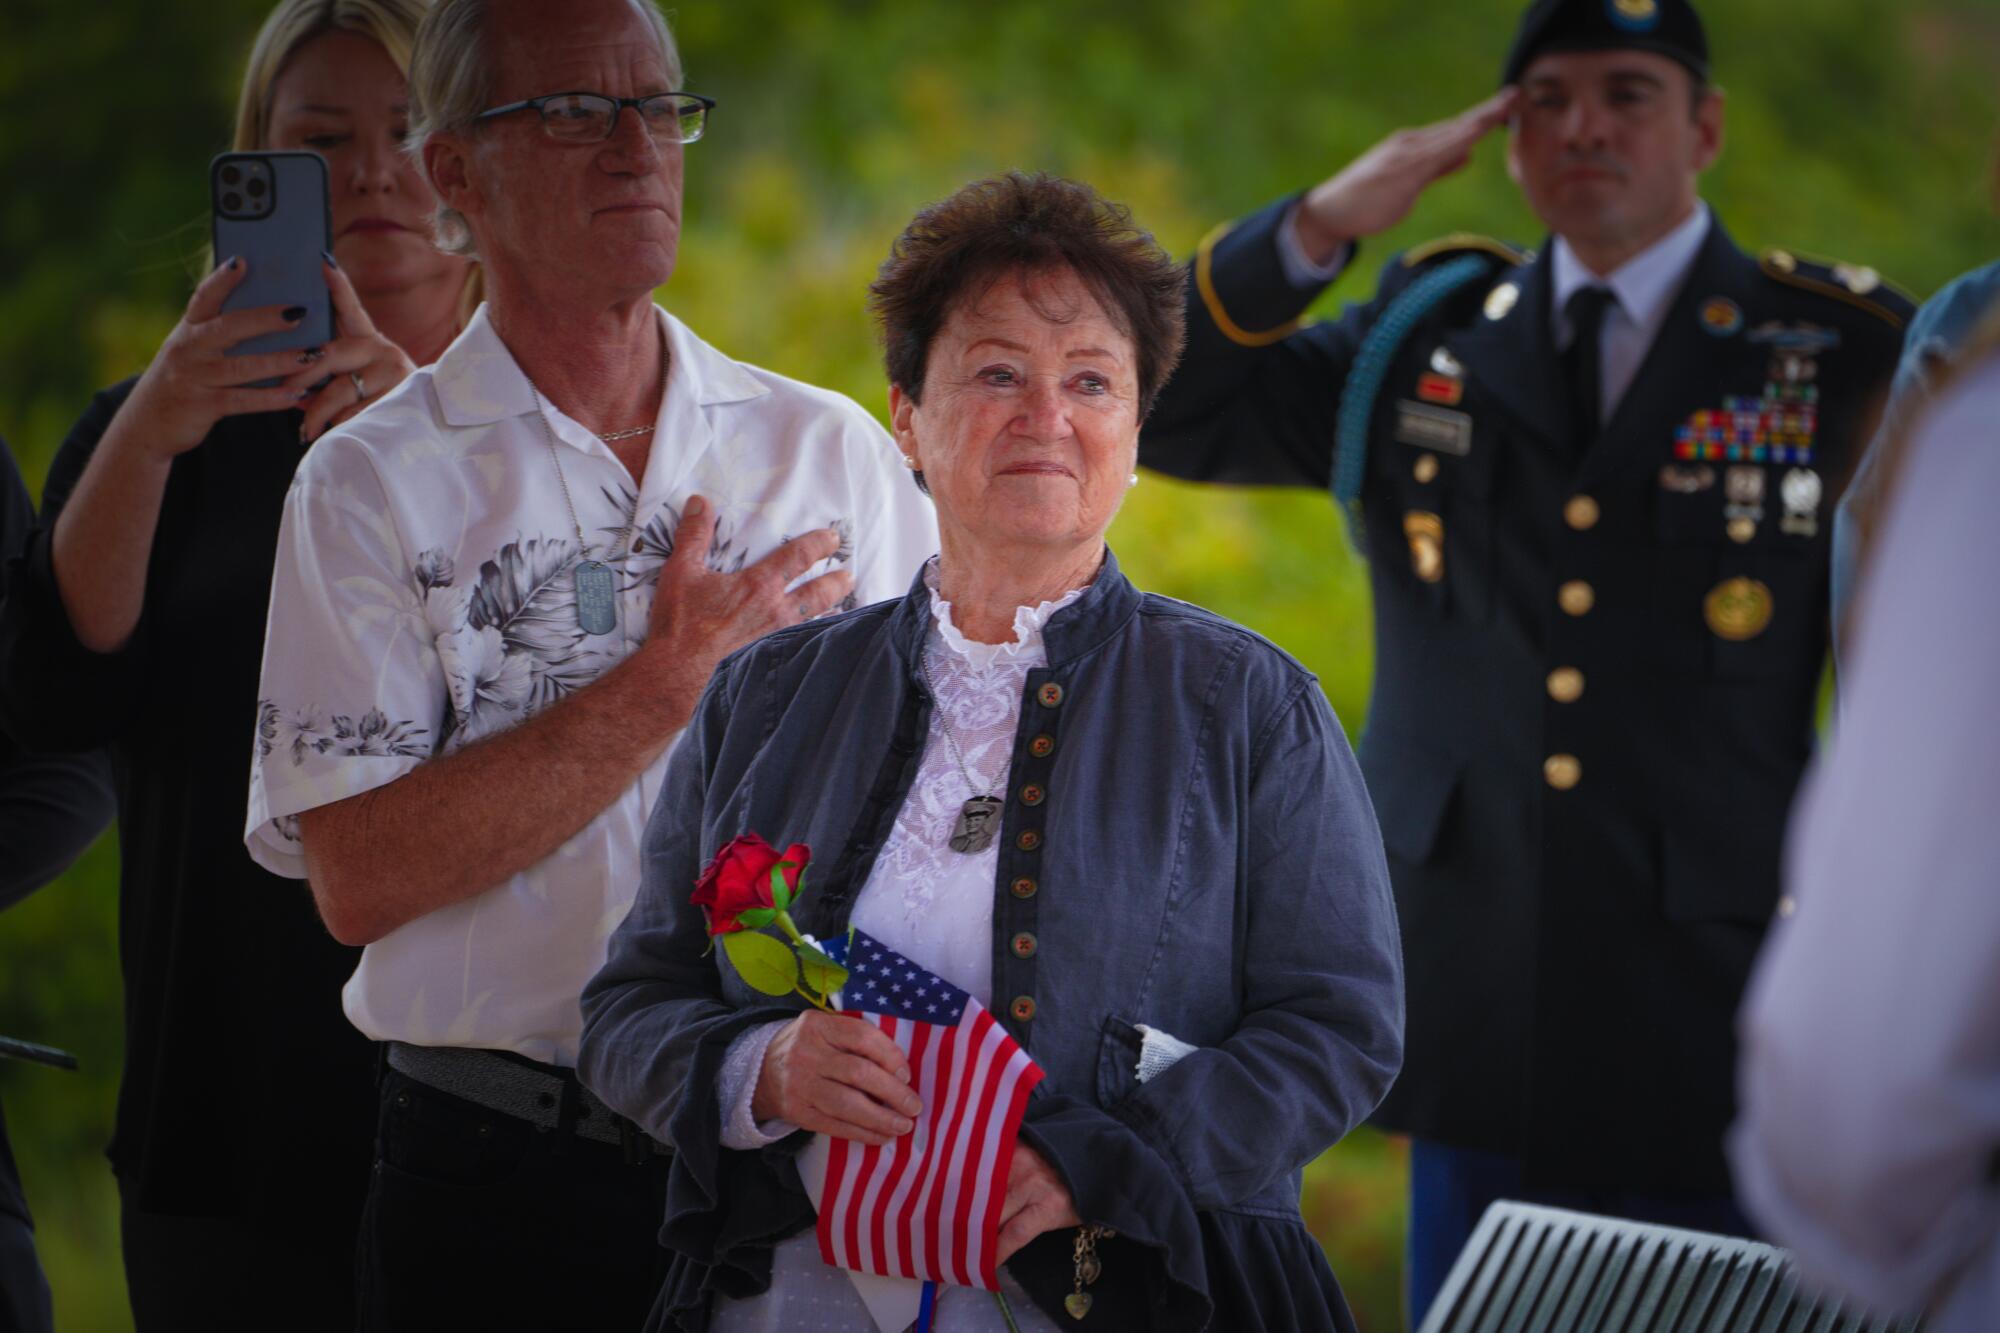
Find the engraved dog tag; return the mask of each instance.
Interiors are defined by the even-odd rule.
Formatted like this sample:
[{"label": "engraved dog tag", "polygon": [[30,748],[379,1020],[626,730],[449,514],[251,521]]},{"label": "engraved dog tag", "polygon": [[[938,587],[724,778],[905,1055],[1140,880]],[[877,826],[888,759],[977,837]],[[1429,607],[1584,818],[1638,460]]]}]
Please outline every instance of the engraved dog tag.
[{"label": "engraved dog tag", "polygon": [[582,631],[589,635],[610,634],[616,627],[616,580],[610,567],[600,561],[584,560],[577,565],[574,576],[577,620]]}]

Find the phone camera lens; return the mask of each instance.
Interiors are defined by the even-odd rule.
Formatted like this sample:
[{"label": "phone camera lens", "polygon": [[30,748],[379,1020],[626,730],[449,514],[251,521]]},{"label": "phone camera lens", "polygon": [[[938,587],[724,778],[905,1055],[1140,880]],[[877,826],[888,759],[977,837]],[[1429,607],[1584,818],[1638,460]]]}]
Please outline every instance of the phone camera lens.
[{"label": "phone camera lens", "polygon": [[243,200],[240,194],[230,192],[223,196],[222,203],[225,211],[232,213],[241,211],[243,204]]},{"label": "phone camera lens", "polygon": [[241,172],[235,165],[226,165],[221,168],[220,177],[224,184],[232,186],[238,184],[241,179]]},{"label": "phone camera lens", "polygon": [[261,199],[267,191],[267,184],[262,178],[251,178],[244,187],[252,199]]}]

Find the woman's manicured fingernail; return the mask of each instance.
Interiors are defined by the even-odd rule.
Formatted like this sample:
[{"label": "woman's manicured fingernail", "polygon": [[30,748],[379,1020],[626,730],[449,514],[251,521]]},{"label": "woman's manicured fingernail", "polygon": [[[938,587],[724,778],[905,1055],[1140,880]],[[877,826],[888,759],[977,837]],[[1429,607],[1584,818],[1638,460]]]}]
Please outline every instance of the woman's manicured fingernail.
[{"label": "woman's manicured fingernail", "polygon": [[337,270],[339,267],[338,263],[333,254],[329,251],[323,250],[322,253],[323,258],[327,265]]},{"label": "woman's manicured fingernail", "polygon": [[296,323],[302,320],[307,312],[307,308],[301,305],[295,305],[286,308],[282,313],[282,318],[288,323]]}]

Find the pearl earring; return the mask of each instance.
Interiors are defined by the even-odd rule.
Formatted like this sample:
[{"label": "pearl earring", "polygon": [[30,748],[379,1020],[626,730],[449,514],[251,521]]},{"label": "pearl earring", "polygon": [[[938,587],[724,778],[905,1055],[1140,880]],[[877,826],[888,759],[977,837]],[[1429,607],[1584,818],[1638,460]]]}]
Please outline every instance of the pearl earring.
[{"label": "pearl earring", "polygon": [[1130,475],[1128,482],[1128,489],[1135,487],[1139,484],[1139,475],[1135,472]]},{"label": "pearl earring", "polygon": [[901,457],[901,461],[906,468],[914,472],[920,470],[920,465],[914,458],[904,453]]}]

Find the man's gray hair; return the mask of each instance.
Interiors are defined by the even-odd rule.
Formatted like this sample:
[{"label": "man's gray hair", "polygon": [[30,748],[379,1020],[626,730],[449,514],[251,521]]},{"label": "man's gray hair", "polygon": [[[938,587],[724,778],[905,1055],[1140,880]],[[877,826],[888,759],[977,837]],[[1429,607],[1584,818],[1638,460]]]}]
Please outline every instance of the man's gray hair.
[{"label": "man's gray hair", "polygon": [[[492,104],[492,71],[488,48],[490,0],[436,0],[418,27],[409,72],[410,121],[405,146],[424,179],[434,187],[423,161],[424,145],[437,133],[469,133],[478,114]],[[477,257],[468,220],[439,200],[433,216],[434,239],[441,250],[454,255]],[[678,50],[664,16],[650,0],[627,0],[655,32],[672,89],[679,90],[684,76]],[[571,89],[546,89],[552,93]]]}]

